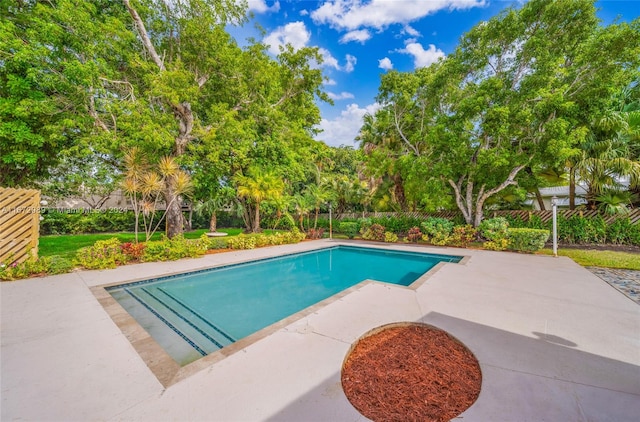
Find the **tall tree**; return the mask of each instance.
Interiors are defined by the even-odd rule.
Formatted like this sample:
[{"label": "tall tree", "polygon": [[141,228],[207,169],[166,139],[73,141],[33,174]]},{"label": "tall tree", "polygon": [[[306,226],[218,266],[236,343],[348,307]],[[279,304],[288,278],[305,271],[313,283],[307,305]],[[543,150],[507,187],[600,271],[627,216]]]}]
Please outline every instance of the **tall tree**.
[{"label": "tall tree", "polygon": [[576,145],[585,140],[587,123],[605,107],[612,89],[630,81],[640,61],[640,20],[603,27],[596,18],[593,0],[555,1],[532,0],[517,9],[510,8],[464,35],[459,46],[453,54],[440,62],[409,74],[389,73],[382,78],[378,101],[385,107],[375,115],[384,117],[398,138],[398,155],[415,157],[427,170],[431,181],[437,179],[452,190],[456,205],[468,223],[476,226],[481,222],[485,204],[490,197],[515,184],[522,170],[540,163],[552,164],[563,163],[574,153]]},{"label": "tall tree", "polygon": [[102,86],[109,86],[122,93],[128,92],[131,85],[113,83],[119,68],[129,60],[127,53],[135,40],[123,21],[124,9],[120,3],[107,0],[86,1],[76,0],[60,0],[48,2],[17,2],[10,0],[1,0],[0,5],[0,110],[0,184],[7,186],[30,186],[49,175],[51,169],[65,156],[64,151],[73,148],[75,157],[92,156],[99,152],[85,147],[87,143],[96,133],[93,120],[86,110],[95,110],[96,102],[108,95]]},{"label": "tall tree", "polygon": [[260,207],[263,202],[277,199],[283,196],[285,185],[280,176],[271,171],[266,171],[257,167],[252,167],[249,171],[249,175],[239,175],[236,177],[237,189],[238,194],[242,202],[245,223],[249,232],[256,233],[261,231],[260,224]]},{"label": "tall tree", "polygon": [[575,206],[575,185],[577,180],[583,183],[587,190],[586,199],[589,208],[595,209],[598,197],[613,199],[624,197],[619,192],[640,187],[640,144],[639,140],[640,126],[640,101],[637,97],[640,90],[636,81],[631,85],[617,92],[612,96],[609,108],[600,115],[595,117],[592,123],[586,140],[569,160],[569,164],[571,179],[570,206],[572,210]]}]

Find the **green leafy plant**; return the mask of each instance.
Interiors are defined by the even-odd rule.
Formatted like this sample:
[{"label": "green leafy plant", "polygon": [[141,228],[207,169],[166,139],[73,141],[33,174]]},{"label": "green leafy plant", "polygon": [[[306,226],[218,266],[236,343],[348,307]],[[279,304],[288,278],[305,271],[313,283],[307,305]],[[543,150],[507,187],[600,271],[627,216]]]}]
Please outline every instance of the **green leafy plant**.
[{"label": "green leafy plant", "polygon": [[483,248],[489,250],[501,251],[506,250],[509,244],[509,242],[507,238],[502,238],[504,239],[500,239],[493,241],[487,241],[483,243]]},{"label": "green leafy plant", "polygon": [[398,237],[395,233],[387,231],[384,235],[384,241],[388,243],[394,243],[398,241]]},{"label": "green leafy plant", "polygon": [[338,227],[340,232],[348,236],[349,239],[353,239],[358,233],[358,226],[359,226],[357,222],[340,222]]},{"label": "green leafy plant", "polygon": [[508,228],[508,248],[512,250],[530,252],[534,252],[543,249],[547,240],[548,240],[550,234],[548,230],[531,229],[523,228]]},{"label": "green leafy plant", "polygon": [[476,239],[477,233],[477,229],[470,225],[462,225],[454,227],[452,235],[448,237],[447,242],[448,245],[463,247],[467,246]]},{"label": "green leafy plant", "polygon": [[385,227],[379,224],[373,224],[365,230],[362,234],[362,238],[366,240],[370,240],[383,241],[385,240],[385,231],[386,233]]},{"label": "green leafy plant", "polygon": [[621,218],[617,219],[607,226],[607,242],[618,244],[640,245],[640,224],[634,224],[627,218]]},{"label": "green leafy plant", "polygon": [[454,223],[448,219],[435,217],[430,217],[421,223],[422,232],[426,235],[426,240],[423,236],[423,239],[435,245],[445,245],[454,228]]},{"label": "green leafy plant", "polygon": [[502,240],[507,238],[508,234],[507,231],[509,224],[506,218],[502,217],[497,217],[485,220],[479,225],[478,230],[480,234],[484,239],[502,244]]},{"label": "green leafy plant", "polygon": [[114,268],[129,261],[130,257],[124,254],[121,247],[121,242],[116,238],[110,238],[112,239],[98,241],[94,243],[94,245],[80,249],[76,255],[77,262],[83,267],[87,269],[101,269]]},{"label": "green leafy plant", "polygon": [[363,235],[367,229],[368,230],[373,224],[373,222],[371,218],[360,218],[359,220],[358,218],[359,230],[360,234]]},{"label": "green leafy plant", "polygon": [[188,257],[195,257],[203,255],[207,249],[209,245],[208,239],[206,237],[194,240],[185,239],[181,234],[170,239],[165,236],[159,241],[155,241],[147,242],[142,255],[141,260],[145,262],[160,261],[175,260]]},{"label": "green leafy plant", "polygon": [[36,258],[31,257],[21,263],[13,262],[9,264],[0,264],[0,280],[15,280],[35,276],[61,274],[69,272],[73,269],[73,262],[57,256]]},{"label": "green leafy plant", "polygon": [[420,224],[420,219],[410,216],[401,214],[396,216],[376,217],[371,218],[372,224],[379,224],[385,227],[389,231],[396,233],[407,233],[411,228],[416,226]]}]

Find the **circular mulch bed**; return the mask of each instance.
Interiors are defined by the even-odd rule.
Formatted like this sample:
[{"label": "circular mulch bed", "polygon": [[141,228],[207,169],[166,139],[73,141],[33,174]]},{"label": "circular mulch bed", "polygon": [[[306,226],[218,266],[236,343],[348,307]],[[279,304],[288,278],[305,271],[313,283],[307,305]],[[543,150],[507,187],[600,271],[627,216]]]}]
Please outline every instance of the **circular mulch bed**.
[{"label": "circular mulch bed", "polygon": [[482,377],[477,359],[462,343],[444,331],[429,325],[414,323],[395,323],[380,327],[364,335],[353,345],[344,362],[342,370],[342,387],[347,397],[354,407],[366,417],[375,421],[448,421],[460,414],[475,402],[480,392]]}]

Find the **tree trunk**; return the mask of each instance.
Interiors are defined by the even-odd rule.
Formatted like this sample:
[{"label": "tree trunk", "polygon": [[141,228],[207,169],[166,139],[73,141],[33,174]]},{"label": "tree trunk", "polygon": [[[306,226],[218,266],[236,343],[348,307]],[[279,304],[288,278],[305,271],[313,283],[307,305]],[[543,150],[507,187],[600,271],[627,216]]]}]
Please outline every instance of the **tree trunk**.
[{"label": "tree trunk", "polygon": [[[174,157],[178,157],[185,153],[186,145],[193,139],[192,132],[194,123],[194,119],[190,104],[189,102],[175,103],[167,101],[173,110],[175,116],[178,121],[179,131],[178,135],[175,139],[175,148]],[[165,200],[167,204],[166,223],[167,228],[166,232],[168,237],[170,238],[183,233],[183,227],[184,219],[181,210],[180,202],[178,200],[173,181],[167,181],[165,184]],[[145,49],[149,54],[161,73],[166,71],[163,60],[157,52],[147,33],[144,23],[135,8],[131,5],[129,0],[123,0],[125,6],[132,18]]]},{"label": "tree trunk", "polygon": [[253,233],[252,226],[252,217],[253,211],[250,204],[244,199],[240,199],[240,201],[242,212],[243,221],[245,225],[245,233]]},{"label": "tree trunk", "polygon": [[217,219],[216,212],[214,211],[211,216],[210,221],[209,230],[211,233],[215,233],[217,230]]},{"label": "tree trunk", "polygon": [[482,185],[477,195],[473,194],[474,185],[470,175],[466,181],[466,195],[462,197],[462,187],[468,176],[461,176],[456,184],[452,179],[447,180],[454,190],[457,206],[461,211],[465,219],[466,223],[478,227],[483,219],[483,210],[484,204],[488,198],[511,185],[516,185],[515,176],[526,166],[522,165],[513,168],[506,179],[499,185],[492,189],[485,191],[485,185]]},{"label": "tree trunk", "polygon": [[393,176],[394,188],[394,194],[396,201],[400,207],[401,211],[407,211],[406,198],[403,183],[403,179],[401,175],[397,174]]},{"label": "tree trunk", "polygon": [[179,198],[175,193],[175,189],[171,180],[171,178],[168,178],[167,185],[164,195],[166,206],[165,223],[166,221],[166,234],[168,238],[172,238],[183,233],[183,218],[181,204]]},{"label": "tree trunk", "polygon": [[575,207],[575,192],[576,188],[575,183],[575,170],[572,166],[569,173],[570,176],[569,181],[569,209],[574,211]]},{"label": "tree trunk", "polygon": [[541,194],[539,188],[536,187],[534,190],[535,196],[536,194],[536,199],[538,203],[540,210],[544,211],[546,208]]},{"label": "tree trunk", "polygon": [[256,203],[255,212],[255,216],[253,224],[252,231],[254,233],[258,233],[260,230],[260,202]]}]

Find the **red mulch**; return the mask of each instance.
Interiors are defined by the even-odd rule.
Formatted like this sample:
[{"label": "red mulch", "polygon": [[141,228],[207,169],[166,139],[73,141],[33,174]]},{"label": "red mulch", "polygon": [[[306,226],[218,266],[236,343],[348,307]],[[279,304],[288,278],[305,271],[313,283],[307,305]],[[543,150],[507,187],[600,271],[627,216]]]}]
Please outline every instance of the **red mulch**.
[{"label": "red mulch", "polygon": [[425,324],[408,323],[403,325],[395,324],[383,327],[378,331],[362,338],[357,342],[345,360],[342,371],[342,386],[350,402],[366,417],[375,421],[448,421],[457,416],[473,404],[479,395],[482,378],[479,364],[475,357],[464,345],[444,331]]}]

